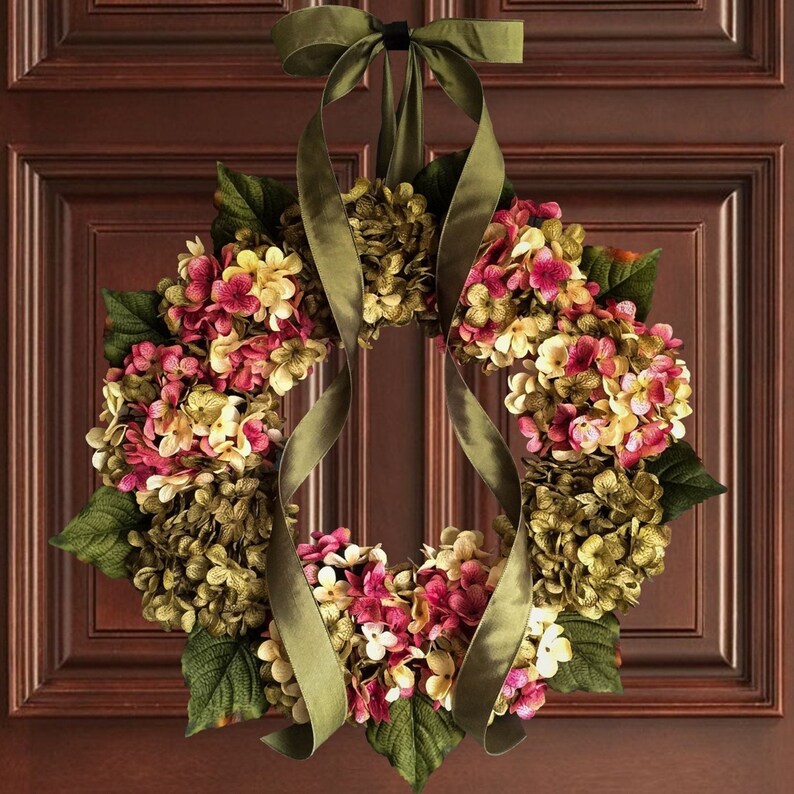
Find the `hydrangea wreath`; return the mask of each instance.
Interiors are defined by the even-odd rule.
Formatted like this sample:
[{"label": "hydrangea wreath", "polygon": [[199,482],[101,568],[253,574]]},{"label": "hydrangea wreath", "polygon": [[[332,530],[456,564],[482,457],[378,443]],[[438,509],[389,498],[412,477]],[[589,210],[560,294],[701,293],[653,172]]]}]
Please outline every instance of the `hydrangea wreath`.
[{"label": "hydrangea wreath", "polygon": [[[441,221],[447,213],[468,153],[461,152],[431,161],[413,180],[392,187],[360,177],[342,198],[364,277],[363,320],[358,337],[361,347],[374,345],[382,327],[417,323],[462,365],[477,361],[486,373],[506,373],[506,405],[528,443],[522,487],[533,601],[521,644],[491,714],[531,719],[544,704],[546,691],[620,692],[617,617],[638,602],[643,581],[662,573],[672,518],[725,489],[710,477],[684,438],[691,378],[670,325],[647,323],[660,251],[643,254],[584,244],[585,231],[578,223],[564,224],[559,204],[518,199],[507,181],[459,300],[449,336],[442,335],[436,298],[436,263]],[[212,252],[197,237],[179,257],[178,271],[147,292],[103,291],[108,317],[104,351],[109,362],[100,424],[86,436],[103,484],[53,543],[114,578],[128,578],[141,595],[143,618],[188,634],[182,667],[190,693],[188,733],[277,712],[303,724],[310,716],[270,606],[266,563],[278,498],[279,467],[285,442],[280,401],[342,342],[305,229],[301,206],[287,188],[272,179],[246,176],[219,165]],[[422,563],[390,563],[383,548],[357,546],[349,529],[339,528],[297,545],[298,557],[344,674],[349,722],[366,726],[367,739],[417,791],[464,734],[450,711],[460,668],[507,560],[517,530],[503,515],[493,522],[502,548],[487,548],[482,528],[444,528],[438,548],[424,547]],[[298,507],[286,509],[295,536]]]}]

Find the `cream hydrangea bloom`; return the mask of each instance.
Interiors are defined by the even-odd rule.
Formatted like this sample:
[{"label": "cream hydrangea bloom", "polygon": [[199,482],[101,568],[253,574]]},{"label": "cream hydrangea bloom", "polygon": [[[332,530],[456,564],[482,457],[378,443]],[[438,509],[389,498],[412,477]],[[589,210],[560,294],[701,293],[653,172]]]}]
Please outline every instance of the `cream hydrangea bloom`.
[{"label": "cream hydrangea bloom", "polygon": [[333,603],[340,609],[344,609],[348,607],[353,600],[348,596],[349,584],[347,581],[337,581],[334,569],[330,566],[325,566],[318,571],[317,578],[318,585],[313,590],[315,598],[319,603]]},{"label": "cream hydrangea bloom", "polygon": [[447,710],[451,710],[451,694],[453,678],[455,671],[454,661],[449,653],[441,650],[432,650],[426,657],[428,666],[433,674],[427,679],[426,686],[427,693],[430,698],[441,703]]},{"label": "cream hydrangea bloom", "polygon": [[326,358],[327,349],[324,343],[311,339],[303,340],[299,338],[287,339],[280,347],[271,352],[271,361],[275,366],[270,375],[270,385],[276,394],[283,396],[293,387],[295,383],[306,378],[311,367],[316,363],[320,363]]},{"label": "cream hydrangea bloom", "polygon": [[508,386],[510,390],[504,401],[509,413],[519,415],[528,412],[527,400],[530,395],[536,392],[545,392],[540,382],[538,374],[533,361],[526,361],[522,363],[527,371],[514,374],[508,378]]},{"label": "cream hydrangea bloom", "polygon": [[310,718],[306,704],[297,681],[282,684],[282,691],[287,695],[296,699],[291,708],[291,718],[297,724],[305,724],[309,722]]},{"label": "cream hydrangea bloom", "polygon": [[171,457],[181,450],[186,451],[190,450],[193,439],[193,430],[189,419],[180,409],[166,426],[156,426],[157,430],[162,436],[157,450],[162,457]]},{"label": "cream hydrangea bloom", "polygon": [[565,376],[565,366],[568,360],[568,348],[573,340],[566,334],[556,334],[540,344],[537,351],[536,367],[542,373],[551,378]]},{"label": "cream hydrangea bloom", "polygon": [[234,367],[229,357],[230,353],[235,351],[241,347],[243,343],[236,332],[233,327],[229,334],[225,336],[219,336],[210,343],[210,366],[217,373],[221,375],[231,371]]},{"label": "cream hydrangea bloom", "polygon": [[286,656],[275,621],[271,621],[269,625],[270,639],[265,640],[257,649],[257,656],[261,660],[271,663],[271,673],[275,681],[282,684],[290,681],[293,677],[293,668]]},{"label": "cream hydrangea bloom", "polygon": [[461,577],[461,564],[473,559],[484,559],[488,557],[488,553],[483,551],[484,536],[481,532],[467,530],[461,531],[453,527],[447,527],[442,531],[441,536],[440,550],[435,553],[426,546],[430,559],[422,565],[422,569],[434,567],[445,571],[450,581],[458,581]]},{"label": "cream hydrangea bloom", "polygon": [[532,226],[528,226],[523,232],[517,243],[514,246],[511,252],[511,258],[516,259],[539,250],[544,247],[546,243],[544,234],[539,228]]},{"label": "cream hydrangea bloom", "polygon": [[539,329],[535,318],[530,316],[516,318],[496,339],[494,346],[496,350],[503,354],[523,358],[532,351],[533,345],[537,338]]}]

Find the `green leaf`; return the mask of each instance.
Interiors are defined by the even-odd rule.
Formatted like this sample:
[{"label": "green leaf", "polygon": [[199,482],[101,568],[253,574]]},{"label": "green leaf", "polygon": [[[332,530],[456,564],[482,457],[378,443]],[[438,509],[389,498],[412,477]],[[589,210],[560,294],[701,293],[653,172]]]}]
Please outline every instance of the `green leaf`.
[{"label": "green leaf", "polygon": [[276,180],[265,177],[248,176],[230,169],[217,162],[218,185],[216,196],[218,214],[213,223],[211,232],[216,252],[226,244],[234,241],[236,232],[242,228],[249,228],[253,233],[266,234],[274,238],[278,229],[283,211],[298,200],[285,186]]},{"label": "green leaf", "polygon": [[106,329],[104,341],[104,354],[109,363],[114,366],[121,366],[126,355],[130,352],[132,345],[144,341],[149,341],[159,344],[166,341],[167,331],[158,313],[161,296],[155,291],[140,291],[126,292],[103,289],[102,293],[107,312]]},{"label": "green leaf", "polygon": [[616,649],[619,638],[619,623],[613,614],[607,613],[597,620],[588,619],[575,612],[561,612],[556,620],[564,629],[562,636],[568,639],[572,647],[573,655],[571,661],[560,663],[557,674],[545,682],[553,689],[563,693],[576,691],[599,692],[622,692],[622,686],[618,670]]},{"label": "green leaf", "polygon": [[[429,163],[414,179],[414,185],[415,191],[425,196],[428,202],[428,210],[440,218],[447,211],[467,158],[469,149],[438,157]],[[509,207],[516,194],[511,183],[506,177],[497,208],[502,209]]]},{"label": "green leaf", "polygon": [[664,509],[663,521],[671,521],[694,506],[709,498],[726,492],[727,488],[718,482],[707,473],[702,463],[690,445],[684,441],[678,441],[669,447],[655,460],[646,462],[646,471],[656,475],[664,490],[661,502]]},{"label": "green leaf", "polygon": [[146,517],[140,512],[134,496],[130,493],[123,493],[114,488],[102,486],[92,496],[86,505],[61,533],[50,539],[50,544],[75,555],[79,560],[93,565],[109,577],[120,579],[130,577],[125,561],[133,548],[127,540],[129,530],[138,529],[147,523]]},{"label": "green leaf", "polygon": [[602,303],[610,298],[616,301],[629,300],[636,304],[637,310],[637,318],[643,322],[650,311],[661,249],[656,249],[643,255],[614,248],[599,246],[585,246],[580,268],[587,276],[589,281],[595,281],[601,288],[597,298]]},{"label": "green leaf", "polygon": [[426,696],[417,692],[410,698],[401,698],[392,703],[389,710],[391,722],[377,725],[371,722],[367,728],[367,739],[374,750],[388,759],[390,763],[408,783],[414,792],[421,792],[430,775],[441,765],[446,755],[463,739],[465,734],[454,722],[450,713],[443,708],[434,711],[432,701]]},{"label": "green leaf", "polygon": [[227,635],[213,637],[202,627],[196,626],[190,634],[182,656],[182,670],[185,681],[190,691],[186,736],[191,736],[205,729],[239,721],[259,718],[267,707],[263,685],[259,673],[259,664],[251,648],[250,642],[244,638],[233,638]]}]

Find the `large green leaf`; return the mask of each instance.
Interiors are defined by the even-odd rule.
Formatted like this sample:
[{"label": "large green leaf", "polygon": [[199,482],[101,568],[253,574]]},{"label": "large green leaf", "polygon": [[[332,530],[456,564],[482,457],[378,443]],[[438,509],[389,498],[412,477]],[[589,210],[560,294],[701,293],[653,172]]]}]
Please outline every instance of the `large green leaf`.
[{"label": "large green leaf", "polygon": [[220,250],[224,245],[235,240],[235,233],[242,228],[247,228],[256,233],[264,233],[274,237],[279,226],[281,216],[285,208],[297,201],[294,195],[282,184],[276,180],[266,177],[247,176],[228,168],[217,162],[218,184],[216,199],[218,214],[212,224],[212,237],[216,251]]},{"label": "large green leaf", "polygon": [[[428,202],[428,210],[439,217],[443,216],[447,211],[467,158],[469,149],[438,157],[429,163],[414,179],[414,187],[417,192],[425,196]],[[509,207],[516,193],[510,182],[506,177],[497,208],[501,209]]]},{"label": "large green leaf", "polygon": [[157,344],[165,342],[167,331],[158,313],[161,296],[155,291],[140,291],[126,292],[103,289],[102,293],[107,312],[106,329],[104,341],[104,354],[109,363],[114,366],[121,366],[126,355],[130,352],[132,345],[144,341],[151,341]]},{"label": "large green leaf", "polygon": [[563,637],[567,638],[571,644],[573,653],[572,659],[568,662],[560,662],[557,674],[545,682],[553,689],[565,693],[576,691],[599,692],[623,692],[618,669],[616,648],[619,638],[619,623],[613,614],[607,613],[597,620],[588,619],[575,612],[563,612],[558,615],[557,621],[564,629]]},{"label": "large green leaf", "polygon": [[426,696],[417,692],[410,698],[400,698],[390,705],[390,722],[382,722],[378,725],[371,722],[367,728],[367,738],[374,750],[388,759],[391,764],[409,784],[414,792],[421,792],[430,775],[441,765],[446,755],[463,739],[465,734],[454,722],[450,713],[442,707],[434,711],[432,701]]},{"label": "large green leaf", "polygon": [[580,268],[587,276],[589,281],[595,281],[600,287],[597,299],[602,303],[610,298],[618,301],[629,300],[636,304],[638,320],[644,320],[650,311],[661,249],[656,249],[643,255],[614,248],[599,246],[585,246]]},{"label": "large green leaf", "polygon": [[205,729],[239,721],[259,718],[267,707],[262,680],[259,674],[259,664],[252,650],[249,639],[226,636],[214,637],[201,627],[197,625],[189,635],[182,657],[182,670],[185,681],[190,691],[186,736],[191,736]]},{"label": "large green leaf", "polygon": [[126,559],[133,547],[129,544],[127,537],[130,530],[141,528],[148,521],[138,508],[135,497],[130,493],[123,493],[114,488],[102,486],[93,495],[77,516],[69,523],[61,533],[50,539],[50,544],[73,554],[82,561],[93,565],[111,578],[128,578],[129,574],[126,564]]},{"label": "large green leaf", "polygon": [[664,509],[663,520],[671,521],[694,506],[709,498],[726,492],[727,488],[718,482],[707,473],[702,463],[690,445],[684,441],[678,441],[669,447],[655,460],[646,463],[646,470],[657,476],[664,490],[661,502]]}]

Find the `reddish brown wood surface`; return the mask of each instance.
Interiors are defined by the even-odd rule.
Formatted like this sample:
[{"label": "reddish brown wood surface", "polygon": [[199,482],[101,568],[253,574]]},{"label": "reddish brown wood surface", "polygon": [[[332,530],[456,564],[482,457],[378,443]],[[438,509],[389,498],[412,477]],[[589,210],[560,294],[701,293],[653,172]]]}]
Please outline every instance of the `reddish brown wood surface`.
[{"label": "reddish brown wood surface", "polygon": [[[468,740],[430,781],[428,792],[528,790],[788,792],[794,766],[790,677],[794,551],[783,535],[791,520],[791,394],[794,339],[787,300],[794,183],[785,162],[794,127],[794,98],[785,81],[794,27],[783,28],[783,0],[374,0],[354,3],[388,20],[406,18],[415,25],[449,14],[526,20],[526,63],[480,67],[509,173],[522,196],[561,202],[567,219],[584,223],[590,241],[641,249],[664,247],[653,318],[671,322],[685,339],[697,398],[688,432],[710,469],[732,490],[676,522],[667,572],[645,590],[642,606],[624,620],[624,696],[554,697],[528,729],[529,740],[506,758],[489,759]],[[257,740],[277,723],[270,719],[183,738],[186,695],[178,667],[183,640],[142,622],[132,587],[103,579],[45,544],[88,497],[95,483],[83,437],[98,411],[103,313],[98,288],[135,289],[172,271],[187,236],[209,236],[215,161],[291,181],[297,137],[318,101],[318,81],[289,79],[280,71],[267,31],[283,12],[313,4],[303,0],[8,0],[0,9],[7,46],[7,87],[0,92],[0,141],[6,147],[0,217],[6,247],[3,429],[6,454],[0,580],[7,607],[0,615],[0,668],[8,682],[0,695],[0,792],[266,791],[406,790],[384,760],[370,753],[362,732],[345,727],[306,764],[282,760]],[[384,542],[394,560],[413,556],[447,524],[487,529],[496,509],[461,459],[444,415],[439,357],[414,328],[385,333],[362,365],[355,411],[342,441],[302,493],[304,527],[350,525],[359,540]],[[379,74],[328,114],[329,145],[341,184],[371,170],[379,100]],[[427,153],[436,154],[466,145],[472,132],[427,78]],[[500,408],[503,380],[471,374],[476,389],[520,455],[521,440]],[[330,367],[289,398],[288,415],[299,417],[326,382]]]}]

